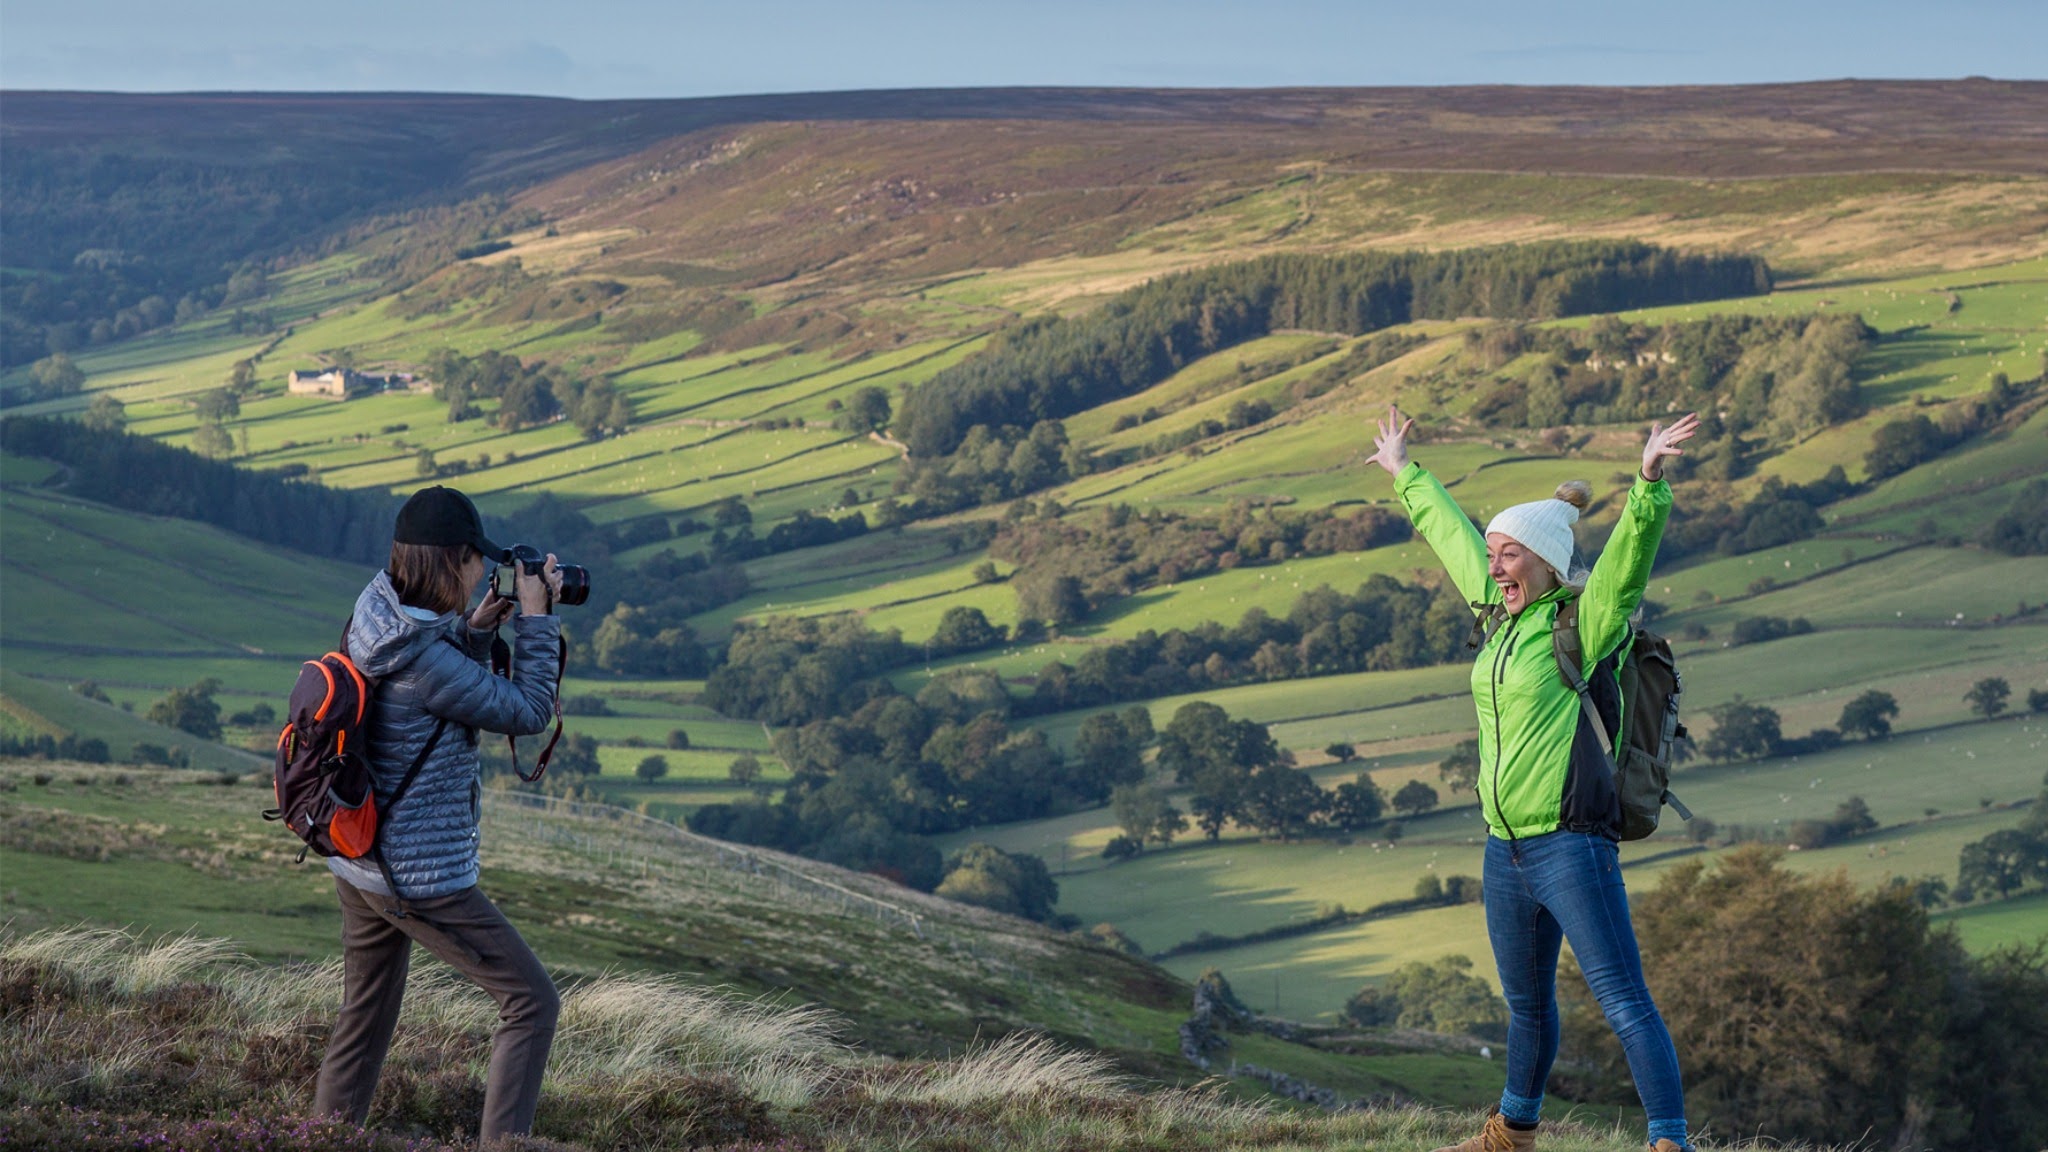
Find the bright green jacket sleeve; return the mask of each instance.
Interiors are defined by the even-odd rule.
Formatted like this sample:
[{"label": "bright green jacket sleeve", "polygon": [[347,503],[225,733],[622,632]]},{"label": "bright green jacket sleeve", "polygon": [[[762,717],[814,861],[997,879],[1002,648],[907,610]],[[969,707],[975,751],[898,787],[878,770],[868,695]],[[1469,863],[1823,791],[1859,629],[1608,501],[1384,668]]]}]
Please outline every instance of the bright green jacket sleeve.
[{"label": "bright green jacket sleeve", "polygon": [[1628,495],[1620,519],[1599,559],[1595,563],[1580,601],[1579,627],[1586,672],[1623,639],[1628,630],[1628,619],[1640,604],[1672,505],[1670,484],[1662,480],[1651,482],[1639,476]]},{"label": "bright green jacket sleeve", "polygon": [[1396,492],[1419,535],[1430,545],[1463,597],[1469,602],[1488,603],[1501,601],[1501,592],[1491,578],[1484,537],[1433,475],[1411,460],[1395,478]]}]

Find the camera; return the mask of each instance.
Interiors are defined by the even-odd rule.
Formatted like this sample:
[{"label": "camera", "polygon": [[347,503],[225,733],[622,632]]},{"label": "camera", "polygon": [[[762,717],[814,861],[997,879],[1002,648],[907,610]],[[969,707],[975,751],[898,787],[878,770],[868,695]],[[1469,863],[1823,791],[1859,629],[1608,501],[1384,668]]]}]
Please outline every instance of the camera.
[{"label": "camera", "polygon": [[[590,573],[582,566],[558,562],[558,571],[561,577],[561,586],[557,603],[570,606],[581,605],[587,601],[590,588]],[[538,576],[545,570],[546,554],[536,547],[525,544],[516,544],[502,550],[495,560],[501,566],[519,566],[528,576]],[[493,588],[497,586],[496,576],[494,572]]]}]

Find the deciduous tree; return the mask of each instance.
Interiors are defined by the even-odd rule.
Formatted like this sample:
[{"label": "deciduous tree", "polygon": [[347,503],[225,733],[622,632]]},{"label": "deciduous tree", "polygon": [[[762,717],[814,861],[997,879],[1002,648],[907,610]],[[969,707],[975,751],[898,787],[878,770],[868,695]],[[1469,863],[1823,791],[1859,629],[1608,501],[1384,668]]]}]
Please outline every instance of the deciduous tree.
[{"label": "deciduous tree", "polygon": [[1186,830],[1188,823],[1186,817],[1168,799],[1164,791],[1154,783],[1123,785],[1111,793],[1111,808],[1118,825],[1133,842],[1140,846],[1146,843],[1170,844],[1176,835]]},{"label": "deciduous tree", "polygon": [[1872,740],[1887,737],[1891,730],[1890,720],[1899,716],[1899,707],[1896,700],[1890,693],[1875,689],[1866,691],[1844,706],[1837,728],[1845,736],[1861,736]]},{"label": "deciduous tree", "polygon": [[213,697],[222,685],[215,678],[205,678],[190,686],[174,689],[151,706],[145,716],[150,722],[175,728],[206,740],[219,740],[222,731],[220,707]]},{"label": "deciduous tree", "polygon": [[1739,694],[1728,702],[1708,711],[1715,724],[1700,750],[1708,760],[1729,761],[1764,758],[1770,756],[1782,739],[1781,720],[1778,712],[1766,706],[1747,702]]},{"label": "deciduous tree", "polygon": [[1411,818],[1433,809],[1439,804],[1439,796],[1433,788],[1419,780],[1412,780],[1396,791],[1392,799],[1393,808],[1404,816]]},{"label": "deciduous tree", "polygon": [[1328,808],[1331,797],[1304,771],[1282,763],[1269,763],[1254,771],[1245,785],[1244,810],[1247,821],[1254,827],[1285,841],[1308,833]]},{"label": "deciduous tree", "polygon": [[80,391],[87,377],[66,354],[59,352],[34,363],[29,371],[39,396],[53,397],[71,394]]},{"label": "deciduous tree", "polygon": [[1986,719],[1994,718],[2006,709],[2006,702],[2010,695],[2010,685],[2003,677],[1991,677],[1978,680],[1964,697],[1973,712]]},{"label": "deciduous tree", "polygon": [[1365,831],[1380,820],[1386,812],[1386,798],[1367,772],[1359,772],[1352,780],[1341,784],[1332,790],[1328,819],[1331,826],[1338,831],[1352,833]]}]

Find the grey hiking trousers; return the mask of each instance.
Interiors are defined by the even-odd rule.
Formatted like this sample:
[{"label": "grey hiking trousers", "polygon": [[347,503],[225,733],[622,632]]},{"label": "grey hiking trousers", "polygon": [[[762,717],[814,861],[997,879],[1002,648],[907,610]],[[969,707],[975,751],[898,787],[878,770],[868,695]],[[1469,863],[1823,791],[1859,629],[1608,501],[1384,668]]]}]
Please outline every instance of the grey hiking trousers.
[{"label": "grey hiking trousers", "polygon": [[317,1077],[315,1115],[337,1115],[360,1125],[365,1121],[396,1025],[415,942],[478,984],[498,1004],[500,1024],[494,1032],[479,1136],[483,1140],[530,1133],[559,1013],[559,996],[544,967],[502,913],[474,886],[453,894],[406,902],[407,917],[387,915],[388,898],[336,880],[342,911],[345,973],[343,1003]]}]

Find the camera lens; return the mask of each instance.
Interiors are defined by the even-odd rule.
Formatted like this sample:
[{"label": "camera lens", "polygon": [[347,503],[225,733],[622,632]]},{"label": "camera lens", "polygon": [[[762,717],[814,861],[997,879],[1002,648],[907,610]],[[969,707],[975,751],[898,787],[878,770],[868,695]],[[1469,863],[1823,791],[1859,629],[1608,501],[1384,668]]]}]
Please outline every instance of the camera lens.
[{"label": "camera lens", "polygon": [[557,603],[570,606],[582,605],[587,601],[590,589],[590,576],[587,568],[579,565],[558,564],[558,570],[562,581]]}]

